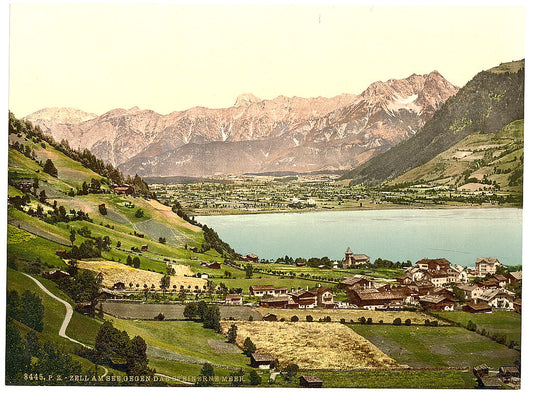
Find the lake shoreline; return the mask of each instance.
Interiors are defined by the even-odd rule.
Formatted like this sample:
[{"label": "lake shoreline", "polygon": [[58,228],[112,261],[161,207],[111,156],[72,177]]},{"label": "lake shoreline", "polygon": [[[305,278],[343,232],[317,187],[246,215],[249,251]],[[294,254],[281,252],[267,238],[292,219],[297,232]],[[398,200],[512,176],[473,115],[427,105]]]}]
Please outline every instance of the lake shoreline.
[{"label": "lake shoreline", "polygon": [[247,215],[280,214],[314,213],[320,213],[346,211],[398,210],[444,210],[449,209],[453,210],[462,209],[519,209],[523,210],[523,206],[514,206],[510,205],[506,206],[496,205],[445,205],[423,206],[388,205],[383,206],[378,205],[374,207],[363,206],[365,207],[354,206],[350,206],[339,208],[318,208],[277,210],[255,211],[240,211],[238,210],[221,213],[222,212],[200,212],[196,213],[189,210],[188,212],[189,216],[198,217],[226,216]]}]

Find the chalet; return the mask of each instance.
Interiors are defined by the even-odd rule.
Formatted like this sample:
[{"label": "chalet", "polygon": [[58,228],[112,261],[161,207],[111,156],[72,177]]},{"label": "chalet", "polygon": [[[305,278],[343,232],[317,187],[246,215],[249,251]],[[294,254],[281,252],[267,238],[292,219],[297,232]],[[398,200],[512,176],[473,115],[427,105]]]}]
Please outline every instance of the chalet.
[{"label": "chalet", "polygon": [[298,308],[312,308],[316,307],[317,303],[317,295],[310,291],[301,289],[297,291],[289,293],[289,295],[296,304],[297,304]]},{"label": "chalet", "polygon": [[242,261],[251,262],[257,263],[258,261],[258,256],[254,254],[248,254],[245,256],[241,256],[241,259]]},{"label": "chalet", "polygon": [[300,267],[306,266],[308,264],[304,261],[298,261],[300,262],[295,262],[295,266]]},{"label": "chalet", "polygon": [[44,274],[45,277],[55,282],[61,281],[62,279],[69,278],[72,276],[67,272],[57,269],[56,269],[45,273]]},{"label": "chalet", "polygon": [[406,298],[406,296],[402,291],[398,290],[387,292],[381,292],[376,289],[370,288],[361,290],[354,287],[347,290],[350,304],[370,309],[379,308],[385,308],[391,306],[403,305]]},{"label": "chalet", "polygon": [[502,288],[493,288],[491,289],[486,289],[480,297],[479,296],[478,302],[485,302],[493,308],[498,309],[502,309],[513,310],[513,303],[514,293]]},{"label": "chalet", "polygon": [[484,377],[488,376],[490,368],[484,363],[473,368],[473,372],[474,374],[477,378]]},{"label": "chalet", "polygon": [[326,287],[318,286],[309,291],[316,295],[317,299],[317,306],[319,307],[328,308],[332,308],[334,307],[333,294],[330,288]]},{"label": "chalet", "polygon": [[268,313],[264,315],[262,319],[264,321],[277,321],[277,316],[274,314]]},{"label": "chalet", "polygon": [[494,376],[487,376],[483,377],[479,377],[478,379],[478,383],[479,387],[486,389],[502,389],[504,388],[504,384],[502,382],[498,377]]},{"label": "chalet", "polygon": [[340,281],[338,285],[340,289],[348,289],[356,286],[364,289],[368,288],[372,288],[373,282],[371,278],[366,276],[360,276],[356,275],[352,277],[347,277]]},{"label": "chalet", "polygon": [[473,300],[475,303],[481,294],[482,294],[483,290],[480,286],[468,284],[460,284],[456,286],[459,289],[463,292],[466,300]]},{"label": "chalet", "polygon": [[113,290],[125,290],[126,286],[124,282],[120,281],[118,281],[113,284]]},{"label": "chalet", "polygon": [[504,287],[506,286],[508,282],[508,278],[500,274],[498,274],[494,276],[494,280],[495,278],[498,282],[498,284],[500,287]]},{"label": "chalet", "polygon": [[148,251],[148,245],[142,245],[141,247],[141,251]]},{"label": "chalet", "polygon": [[414,281],[408,276],[404,275],[396,278],[396,282],[401,285],[408,285],[412,283]]},{"label": "chalet", "polygon": [[308,388],[321,388],[323,385],[323,381],[319,378],[316,376],[302,376],[299,378],[300,384],[300,386]]},{"label": "chalet", "polygon": [[195,253],[199,252],[198,251],[198,248],[196,247],[191,247],[190,250]]},{"label": "chalet", "polygon": [[521,314],[521,310],[522,306],[521,299],[516,299],[513,303],[513,307],[514,311],[520,314]]},{"label": "chalet", "polygon": [[260,285],[258,286],[250,286],[249,291],[251,296],[257,296],[261,297],[265,295],[276,296],[287,295],[288,288],[284,287],[275,287],[271,285]]},{"label": "chalet", "polygon": [[419,297],[419,302],[422,307],[426,309],[440,310],[447,311],[453,311],[455,306],[455,299],[450,299],[444,296],[427,295],[425,296]]},{"label": "chalet", "polygon": [[113,187],[113,190],[115,194],[120,195],[133,195],[135,191],[134,188],[128,185],[123,185],[121,186],[117,186]]},{"label": "chalet", "polygon": [[21,182],[19,185],[19,190],[25,193],[30,193],[32,189],[33,185],[31,182]]},{"label": "chalet", "polygon": [[502,265],[497,258],[477,258],[476,261],[476,271],[478,276],[483,277],[487,275],[488,274],[495,274],[496,272],[496,268]]},{"label": "chalet", "polygon": [[436,287],[430,281],[426,280],[420,280],[413,283],[409,285],[408,284],[408,288],[414,292],[415,292],[420,296],[428,294]]},{"label": "chalet", "polygon": [[57,256],[64,258],[66,255],[66,250],[56,250],[56,252],[55,252]]},{"label": "chalet", "polygon": [[511,284],[512,284],[523,281],[522,280],[522,271],[518,271],[514,272],[510,272],[508,275],[508,283]]},{"label": "chalet", "polygon": [[469,303],[465,304],[462,308],[462,311],[470,313],[487,313],[492,312],[492,307],[486,303],[482,302],[476,304],[474,303]]},{"label": "chalet", "polygon": [[273,363],[275,359],[269,354],[267,353],[263,353],[265,354],[254,352],[251,356],[251,366],[255,368],[264,369],[269,369],[271,364]]},{"label": "chalet", "polygon": [[101,288],[98,297],[100,299],[119,299],[125,297],[125,294],[117,291],[105,288]]},{"label": "chalet", "polygon": [[276,297],[262,298],[259,304],[261,307],[272,308],[298,308],[298,304],[295,303],[291,296],[278,296]]},{"label": "chalet", "polygon": [[511,382],[513,378],[520,378],[520,370],[515,366],[508,366],[504,367],[500,367],[498,372],[498,376],[503,382],[508,383],[506,382]]},{"label": "chalet", "polygon": [[343,268],[347,268],[351,266],[354,266],[363,265],[369,262],[370,258],[367,256],[363,254],[353,254],[349,247],[348,247],[345,253],[345,257],[342,262]]},{"label": "chalet", "polygon": [[438,258],[440,259],[423,259],[416,262],[417,267],[421,269],[434,270],[436,270],[447,269],[451,264],[447,259],[443,258]]},{"label": "chalet", "polygon": [[452,290],[447,289],[442,287],[436,287],[431,293],[432,295],[443,296],[449,299],[455,299],[455,296]]},{"label": "chalet", "polygon": [[205,264],[206,267],[212,269],[219,269],[221,268],[221,264],[218,262],[210,262]]},{"label": "chalet", "polygon": [[225,298],[225,304],[228,305],[242,305],[243,303],[242,299],[242,295],[236,294],[227,294]]},{"label": "chalet", "polygon": [[203,279],[207,279],[209,278],[209,274],[205,273],[201,273],[200,272],[199,277]]},{"label": "chalet", "polygon": [[103,204],[99,204],[98,207],[98,211],[99,209],[100,214],[104,215],[108,215],[107,214],[106,204],[104,202]]}]

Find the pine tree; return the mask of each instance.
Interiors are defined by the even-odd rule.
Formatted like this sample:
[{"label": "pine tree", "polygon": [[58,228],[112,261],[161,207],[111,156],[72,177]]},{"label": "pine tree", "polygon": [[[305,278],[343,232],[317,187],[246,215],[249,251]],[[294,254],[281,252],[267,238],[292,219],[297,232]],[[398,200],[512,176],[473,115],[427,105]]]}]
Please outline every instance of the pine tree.
[{"label": "pine tree", "polygon": [[250,356],[256,351],[256,347],[255,345],[250,338],[251,337],[247,337],[244,342],[243,346],[243,350],[245,354],[245,355]]},{"label": "pine tree", "polygon": [[55,166],[51,160],[49,159],[47,159],[43,167],[43,171],[46,173],[50,174],[52,176],[57,177],[58,173],[58,172]]}]

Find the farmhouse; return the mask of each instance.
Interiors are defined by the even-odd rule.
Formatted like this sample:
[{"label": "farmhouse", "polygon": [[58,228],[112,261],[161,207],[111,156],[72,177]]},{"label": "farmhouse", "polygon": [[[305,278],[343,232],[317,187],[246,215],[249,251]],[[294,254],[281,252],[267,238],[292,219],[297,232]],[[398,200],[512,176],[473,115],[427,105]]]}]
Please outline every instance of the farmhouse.
[{"label": "farmhouse", "polygon": [[468,280],[468,275],[465,267],[458,265],[451,265],[449,261],[443,258],[438,259],[427,259],[419,260],[415,266],[411,267],[406,270],[406,276],[410,278],[414,281],[429,281],[435,286],[440,287],[450,283],[466,283]]},{"label": "farmhouse", "polygon": [[496,267],[502,266],[498,259],[494,258],[477,258],[476,261],[476,271],[477,275],[483,277],[487,275],[488,274],[495,274],[496,272]]},{"label": "farmhouse", "polygon": [[416,264],[419,269],[434,270],[438,271],[442,269],[447,269],[451,264],[447,259],[443,258],[438,258],[440,259],[423,259],[416,262]]},{"label": "farmhouse", "polygon": [[245,256],[241,256],[241,261],[252,262],[257,263],[258,261],[258,256],[254,254],[248,254]]},{"label": "farmhouse", "polygon": [[243,304],[242,297],[241,295],[237,294],[227,294],[225,298],[225,304],[228,305],[241,305]]},{"label": "farmhouse", "polygon": [[319,286],[310,290],[310,292],[316,295],[317,299],[317,306],[319,307],[330,308],[334,308],[333,294],[330,288],[326,287]]},{"label": "farmhouse", "polygon": [[56,255],[63,258],[66,256],[66,250],[56,250]]},{"label": "farmhouse", "polygon": [[463,306],[462,309],[464,312],[473,313],[485,313],[492,312],[492,307],[486,303],[482,302],[476,304],[474,303],[468,303]]},{"label": "farmhouse", "polygon": [[512,378],[520,378],[520,373],[519,369],[515,366],[507,366],[503,367],[500,367],[498,372],[498,376],[503,382],[507,383],[512,381]]},{"label": "farmhouse", "polygon": [[98,207],[100,214],[104,215],[108,215],[107,214],[106,204],[104,202],[103,204],[99,204]]},{"label": "farmhouse", "polygon": [[65,278],[70,278],[71,276],[69,273],[58,269],[56,269],[45,273],[42,275],[48,279],[52,280],[55,282],[57,282]]},{"label": "farmhouse", "polygon": [[142,245],[141,247],[141,251],[148,251],[148,245]]},{"label": "farmhouse", "polygon": [[261,297],[265,295],[276,296],[286,295],[288,290],[286,287],[275,287],[271,285],[258,285],[256,286],[250,286],[249,291],[251,296],[257,296]]},{"label": "farmhouse", "polygon": [[490,289],[486,289],[477,301],[481,302],[485,302],[493,308],[498,309],[502,309],[513,310],[513,301],[514,293],[502,288],[494,288]]},{"label": "farmhouse", "polygon": [[[221,268],[221,264],[218,262],[208,262],[210,263],[205,263],[205,265],[204,266],[211,269],[219,269]],[[203,263],[202,264],[203,266]]]},{"label": "farmhouse", "polygon": [[269,297],[261,299],[260,304],[261,307],[272,308],[298,308],[298,303],[297,305],[291,296],[280,296],[276,297]]},{"label": "farmhouse", "polygon": [[353,254],[351,251],[349,247],[348,247],[345,253],[345,257],[343,261],[342,260],[343,268],[347,268],[351,266],[363,265],[364,264],[368,263],[370,259],[369,257],[363,254]]},{"label": "farmhouse", "polygon": [[308,388],[318,388],[322,387],[323,383],[323,381],[319,378],[315,376],[302,376],[299,378],[300,384],[300,386]]},{"label": "farmhouse", "polygon": [[520,314],[521,314],[521,312],[522,304],[521,299],[516,299],[513,303],[513,305],[514,311]]},{"label": "farmhouse", "polygon": [[453,311],[455,304],[455,300],[442,296],[431,295],[427,295],[419,298],[420,305],[425,309],[429,309],[449,311]]},{"label": "farmhouse", "polygon": [[461,285],[457,285],[457,288],[464,292],[465,298],[467,300],[473,300],[476,302],[480,295],[482,294],[483,290],[480,286],[468,284],[459,284]]},{"label": "farmhouse", "polygon": [[514,272],[510,272],[508,276],[508,283],[511,284],[512,284],[523,281],[522,280],[522,271],[518,271]]},{"label": "farmhouse", "polygon": [[376,289],[370,288],[361,290],[354,287],[347,290],[350,304],[353,304],[359,307],[363,307],[368,309],[383,308],[391,306],[403,305],[406,298],[406,296],[402,291],[398,290],[387,292],[381,292]]},{"label": "farmhouse", "polygon": [[116,290],[125,290],[126,286],[124,282],[122,281],[118,281],[113,284],[113,289]]},{"label": "farmhouse", "polygon": [[251,356],[251,366],[255,368],[264,369],[269,369],[271,364],[275,359],[269,354],[253,353]]},{"label": "farmhouse", "polygon": [[98,297],[100,298],[98,299],[119,299],[125,297],[125,294],[120,292],[105,288],[102,287]]},{"label": "farmhouse", "polygon": [[314,308],[317,304],[317,295],[310,291],[301,289],[297,291],[288,293],[289,295],[296,304],[297,304],[298,308]]},{"label": "farmhouse", "polygon": [[371,278],[366,276],[360,276],[356,275],[352,277],[347,277],[340,281],[338,285],[340,289],[348,289],[352,287],[356,287],[356,286],[364,289],[372,287],[373,282]]},{"label": "farmhouse", "polygon": [[117,186],[113,187],[113,190],[115,194],[120,195],[133,195],[135,191],[134,188],[128,185],[120,185],[122,186]]}]

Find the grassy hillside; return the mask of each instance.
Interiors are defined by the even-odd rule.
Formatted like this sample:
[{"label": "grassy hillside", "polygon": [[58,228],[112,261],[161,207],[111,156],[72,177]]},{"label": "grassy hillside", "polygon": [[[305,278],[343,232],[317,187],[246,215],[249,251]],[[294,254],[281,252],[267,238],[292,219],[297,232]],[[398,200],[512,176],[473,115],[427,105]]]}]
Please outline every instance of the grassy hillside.
[{"label": "grassy hillside", "polygon": [[523,163],[524,120],[518,120],[509,124],[499,131],[494,133],[472,133],[448,149],[426,163],[407,172],[391,181],[389,185],[403,185],[419,183],[431,183],[435,185],[447,185],[451,187],[468,190],[489,189],[516,191],[521,191],[522,185]]},{"label": "grassy hillside", "polygon": [[370,185],[376,185],[388,179],[393,179],[429,161],[439,154],[447,150],[467,136],[475,132],[486,133],[495,133],[511,122],[522,119],[524,114],[524,60],[504,64],[492,69],[479,73],[470,81],[454,96],[448,99],[427,123],[414,136],[383,153],[344,175],[342,179],[351,179],[354,184],[363,183]]}]

